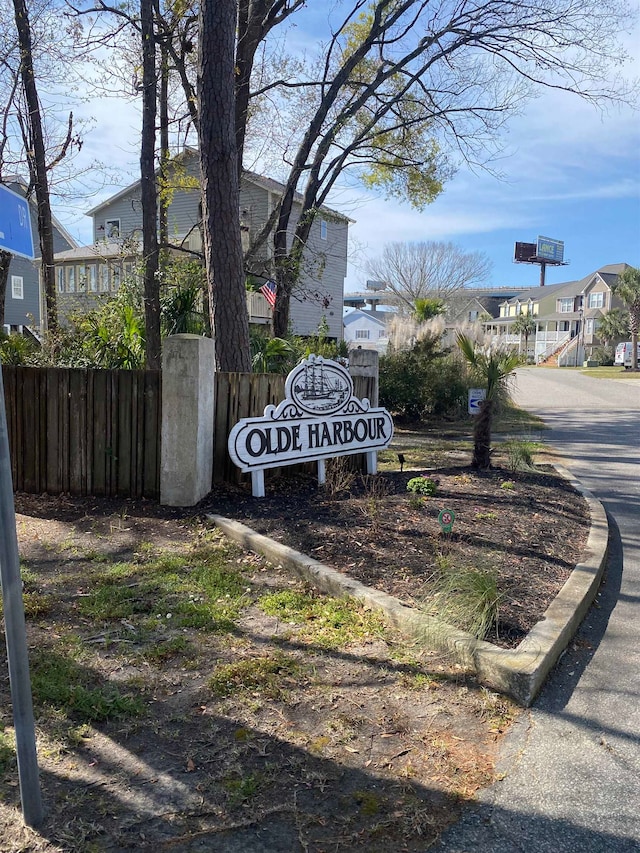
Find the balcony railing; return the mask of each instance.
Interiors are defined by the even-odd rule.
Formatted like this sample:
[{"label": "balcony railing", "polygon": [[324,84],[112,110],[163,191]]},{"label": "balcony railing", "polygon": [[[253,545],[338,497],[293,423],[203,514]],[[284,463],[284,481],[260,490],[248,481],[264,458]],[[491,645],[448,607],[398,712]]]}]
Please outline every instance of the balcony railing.
[{"label": "balcony railing", "polygon": [[272,315],[272,311],[265,297],[260,292],[247,292],[247,305],[250,323],[261,324],[266,324],[270,323]]}]

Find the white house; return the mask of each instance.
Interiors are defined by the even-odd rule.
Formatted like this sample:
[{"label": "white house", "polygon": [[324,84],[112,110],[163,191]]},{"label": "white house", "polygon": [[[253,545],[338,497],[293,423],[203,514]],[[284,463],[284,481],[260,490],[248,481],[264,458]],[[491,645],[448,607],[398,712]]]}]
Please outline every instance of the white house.
[{"label": "white house", "polygon": [[358,348],[375,350],[380,354],[385,354],[388,346],[389,340],[385,314],[381,311],[375,314],[356,308],[345,308],[343,321],[344,327],[344,338],[350,349]]}]

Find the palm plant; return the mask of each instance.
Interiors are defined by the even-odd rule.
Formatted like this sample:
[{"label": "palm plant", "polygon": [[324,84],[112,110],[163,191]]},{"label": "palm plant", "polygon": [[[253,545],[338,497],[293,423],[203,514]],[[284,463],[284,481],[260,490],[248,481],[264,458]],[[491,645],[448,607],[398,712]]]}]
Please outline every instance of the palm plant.
[{"label": "palm plant", "polygon": [[640,269],[633,267],[628,267],[618,278],[617,282],[612,286],[612,290],[627,306],[629,313],[629,330],[631,334],[632,351],[631,358],[631,370],[638,371],[637,353],[638,335],[640,324]]},{"label": "palm plant", "polygon": [[512,325],[512,331],[524,337],[524,344],[525,360],[528,356],[528,341],[530,336],[535,333],[537,324],[533,316],[527,313],[520,313]]},{"label": "palm plant", "polygon": [[165,336],[186,333],[202,335],[204,331],[203,313],[201,309],[202,293],[201,288],[197,282],[178,285],[162,298],[161,309],[161,318],[162,330]]},{"label": "palm plant", "polygon": [[288,367],[293,366],[292,362],[295,361],[296,351],[289,341],[278,337],[270,338],[260,336],[252,339],[252,368],[255,373],[287,372]]},{"label": "palm plant", "polygon": [[483,384],[486,390],[486,398],[480,405],[480,410],[474,421],[474,448],[472,464],[475,468],[487,470],[491,463],[491,436],[492,424],[496,403],[505,392],[511,375],[520,362],[519,353],[491,347],[481,347],[460,331],[457,335],[457,344],[465,360],[473,372]]},{"label": "palm plant", "polygon": [[446,307],[441,299],[437,298],[416,298],[414,304],[413,317],[419,322],[424,322],[446,313]]}]

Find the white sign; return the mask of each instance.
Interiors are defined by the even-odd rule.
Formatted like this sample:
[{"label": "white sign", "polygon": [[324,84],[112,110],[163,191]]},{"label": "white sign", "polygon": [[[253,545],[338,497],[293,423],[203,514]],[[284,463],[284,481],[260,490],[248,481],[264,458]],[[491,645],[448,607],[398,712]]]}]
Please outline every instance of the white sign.
[{"label": "white sign", "polygon": [[252,473],[253,496],[264,496],[263,470],[270,468],[310,461],[318,460],[318,480],[324,483],[324,459],[366,452],[368,473],[375,473],[377,451],[388,447],[393,436],[393,422],[387,409],[371,408],[368,399],[360,400],[353,395],[353,381],[347,370],[338,363],[312,354],[289,373],[285,386],[286,399],[277,406],[267,406],[262,417],[243,419],[232,428],[228,441],[228,450],[232,460],[243,471]]},{"label": "white sign", "polygon": [[478,388],[471,388],[468,392],[468,413],[472,415],[476,415],[480,413],[480,403],[486,399],[486,389]]}]

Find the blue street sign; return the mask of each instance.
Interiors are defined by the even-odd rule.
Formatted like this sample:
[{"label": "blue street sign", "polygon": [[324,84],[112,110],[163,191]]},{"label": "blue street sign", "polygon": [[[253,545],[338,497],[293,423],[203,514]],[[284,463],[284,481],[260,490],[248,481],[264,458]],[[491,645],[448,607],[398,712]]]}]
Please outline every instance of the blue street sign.
[{"label": "blue street sign", "polygon": [[0,184],[0,248],[12,254],[34,260],[34,253],[29,204],[27,200],[7,187]]},{"label": "blue street sign", "polygon": [[471,388],[468,392],[468,413],[471,415],[476,415],[480,413],[481,406],[480,405],[486,398],[486,389],[480,388]]}]

